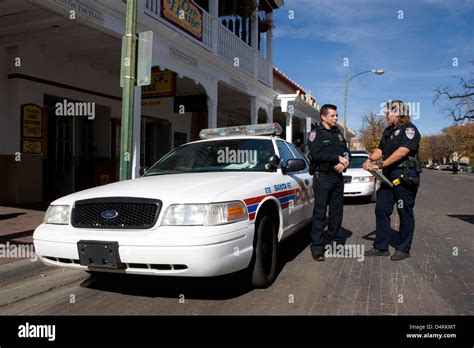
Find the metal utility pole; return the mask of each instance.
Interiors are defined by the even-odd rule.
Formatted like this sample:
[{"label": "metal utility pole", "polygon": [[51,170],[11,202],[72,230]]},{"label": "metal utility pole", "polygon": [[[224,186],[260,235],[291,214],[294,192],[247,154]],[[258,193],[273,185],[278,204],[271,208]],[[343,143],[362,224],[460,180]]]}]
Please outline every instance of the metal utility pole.
[{"label": "metal utility pole", "polygon": [[124,42],[124,53],[121,64],[122,70],[123,88],[122,111],[121,134],[120,161],[120,181],[131,179],[132,151],[133,116],[134,108],[134,90],[136,83],[136,67],[137,45],[137,0],[127,0],[126,27]]}]

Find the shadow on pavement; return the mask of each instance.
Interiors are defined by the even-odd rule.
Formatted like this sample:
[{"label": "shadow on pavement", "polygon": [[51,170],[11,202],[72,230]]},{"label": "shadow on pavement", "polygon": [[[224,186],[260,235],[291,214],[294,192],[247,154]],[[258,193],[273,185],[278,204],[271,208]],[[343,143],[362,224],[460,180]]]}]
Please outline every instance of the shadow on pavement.
[{"label": "shadow on pavement", "polygon": [[448,214],[447,216],[452,218],[456,218],[469,223],[472,224],[474,224],[474,215],[456,215]]},{"label": "shadow on pavement", "polygon": [[0,221],[2,220],[6,220],[15,218],[22,215],[23,215],[27,214],[23,212],[19,212],[17,213],[1,214],[0,215]]},{"label": "shadow on pavement", "polygon": [[370,202],[370,196],[368,197],[344,197],[344,205],[367,205],[376,204]]},{"label": "shadow on pavement", "polygon": [[[286,264],[287,263],[292,261],[307,249],[307,252],[310,253],[309,248],[311,241],[311,223],[305,227],[287,238],[281,243],[279,253],[279,263],[277,267],[277,274],[280,274]],[[342,227],[340,231],[340,240],[338,244],[345,244],[347,239],[352,236],[353,232]],[[325,237],[324,244],[330,244],[330,241]],[[325,229],[327,232],[327,220],[325,224]]]},{"label": "shadow on pavement", "polygon": [[[399,234],[397,230],[391,229],[389,238],[389,242],[390,246],[394,247],[397,245]],[[361,237],[364,239],[370,241],[375,241],[376,230],[371,232]]]},{"label": "shadow on pavement", "polygon": [[12,233],[10,234],[0,236],[0,243],[5,243],[8,241],[9,241],[20,238],[32,236],[34,232],[34,230],[27,230],[25,231]]},{"label": "shadow on pavement", "polygon": [[[118,293],[135,296],[175,298],[179,299],[182,293],[186,299],[213,300],[225,300],[235,298],[243,295],[254,290],[246,277],[245,271],[240,271],[232,274],[211,278],[155,276],[125,275],[120,274],[100,273],[94,274],[88,279],[82,282],[80,286],[103,291]],[[279,247],[277,270],[277,277],[286,264],[296,258],[301,252],[307,248],[310,242],[310,224],[304,228],[283,240]],[[345,237],[348,234],[343,231]]]},{"label": "shadow on pavement", "polygon": [[43,202],[36,203],[20,204],[6,204],[2,207],[13,208],[23,209],[30,210],[42,211],[46,212],[51,202],[47,201]]},{"label": "shadow on pavement", "polygon": [[241,296],[253,290],[243,276],[242,272],[232,274],[213,278],[181,277],[153,276],[129,275],[100,273],[91,275],[91,277],[80,284],[80,286],[103,291],[135,296],[155,298],[159,297],[179,299],[184,295],[184,299],[215,300],[226,300]]}]

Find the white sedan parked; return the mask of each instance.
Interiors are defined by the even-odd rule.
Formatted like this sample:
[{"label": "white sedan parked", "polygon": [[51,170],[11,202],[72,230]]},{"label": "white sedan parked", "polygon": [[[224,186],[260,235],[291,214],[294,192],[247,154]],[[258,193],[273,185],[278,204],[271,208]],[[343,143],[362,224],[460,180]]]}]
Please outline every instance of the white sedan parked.
[{"label": "white sedan parked", "polygon": [[368,199],[372,202],[376,202],[376,192],[380,184],[371,173],[363,169],[363,163],[368,159],[368,155],[365,153],[351,153],[352,159],[349,167],[344,174],[344,197],[362,197]]},{"label": "white sedan parked", "polygon": [[[309,173],[309,165],[303,154],[294,145],[275,136],[282,129],[276,124],[203,130],[201,134],[202,141],[190,143],[176,148],[151,167],[142,178],[109,184],[68,195],[53,202],[46,213],[43,223],[34,231],[34,246],[41,260],[48,265],[92,271],[150,275],[193,276],[216,276],[246,269],[254,287],[268,287],[276,277],[277,244],[282,238],[299,229],[311,220],[313,209],[312,178]],[[270,132],[273,136],[262,136]]]}]

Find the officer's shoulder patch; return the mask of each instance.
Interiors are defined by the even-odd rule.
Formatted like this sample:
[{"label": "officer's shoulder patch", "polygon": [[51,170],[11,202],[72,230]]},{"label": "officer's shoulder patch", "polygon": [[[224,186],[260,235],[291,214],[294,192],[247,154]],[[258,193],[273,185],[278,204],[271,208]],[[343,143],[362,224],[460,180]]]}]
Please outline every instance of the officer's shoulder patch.
[{"label": "officer's shoulder patch", "polygon": [[316,136],[316,131],[315,130],[311,131],[311,132],[309,136],[309,141],[312,142],[315,140]]},{"label": "officer's shoulder patch", "polygon": [[415,137],[415,133],[416,133],[414,128],[410,127],[408,127],[405,129],[405,133],[407,137],[407,138],[411,140],[412,139]]}]

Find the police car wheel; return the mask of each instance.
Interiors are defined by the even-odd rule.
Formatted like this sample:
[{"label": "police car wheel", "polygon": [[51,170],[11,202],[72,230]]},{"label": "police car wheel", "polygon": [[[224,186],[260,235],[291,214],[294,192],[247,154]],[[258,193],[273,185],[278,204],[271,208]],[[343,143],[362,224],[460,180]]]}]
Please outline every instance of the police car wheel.
[{"label": "police car wheel", "polygon": [[256,232],[254,248],[254,253],[251,277],[252,285],[258,288],[265,288],[271,285],[274,281],[276,276],[277,254],[277,238],[275,225],[270,215],[264,215],[258,219],[256,226]]}]

